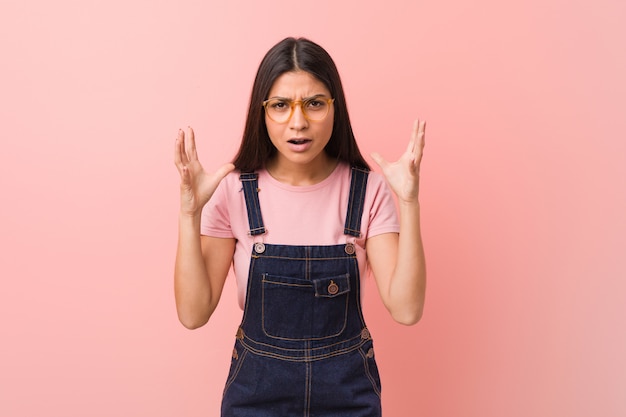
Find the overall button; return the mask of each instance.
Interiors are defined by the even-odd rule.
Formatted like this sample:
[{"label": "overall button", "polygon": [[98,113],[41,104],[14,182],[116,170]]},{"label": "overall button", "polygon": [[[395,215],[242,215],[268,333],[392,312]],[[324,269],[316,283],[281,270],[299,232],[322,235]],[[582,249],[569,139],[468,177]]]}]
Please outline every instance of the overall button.
[{"label": "overall button", "polygon": [[339,289],[338,285],[333,281],[331,280],[330,284],[329,284],[327,289],[329,294],[332,295],[334,295],[338,293]]},{"label": "overall button", "polygon": [[355,248],[353,243],[347,243],[345,246],[345,252],[350,255],[354,254],[355,252]]},{"label": "overall button", "polygon": [[239,356],[238,353],[236,349],[233,349],[232,358],[236,360],[240,357]]},{"label": "overall button", "polygon": [[258,242],[254,244],[254,249],[256,253],[263,253],[265,250],[265,246],[262,242]]},{"label": "overall button", "polygon": [[240,340],[244,338],[244,333],[242,328],[240,327],[239,327],[236,334],[236,339],[240,339]]},{"label": "overall button", "polygon": [[374,356],[374,349],[372,348],[370,348],[367,353],[366,356],[368,358],[373,358]]},{"label": "overall button", "polygon": [[364,328],[361,333],[361,338],[365,340],[370,339],[371,337],[369,330],[366,328]]}]

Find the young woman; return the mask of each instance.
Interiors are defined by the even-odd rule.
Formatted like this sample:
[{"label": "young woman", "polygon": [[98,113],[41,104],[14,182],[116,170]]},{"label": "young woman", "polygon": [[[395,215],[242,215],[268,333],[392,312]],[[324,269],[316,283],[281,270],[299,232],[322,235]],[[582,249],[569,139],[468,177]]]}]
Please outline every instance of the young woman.
[{"label": "young woman", "polygon": [[[231,264],[238,284],[238,300],[244,315],[237,331],[230,370],[223,396],[222,416],[380,416],[380,386],[374,355],[373,341],[362,316],[360,282],[368,267],[375,278],[383,303],[397,322],[411,326],[421,318],[424,301],[426,274],[420,227],[420,208],[418,200],[419,169],[424,143],[425,122],[416,121],[407,149],[396,162],[390,163],[377,154],[371,155],[385,176],[370,171],[359,151],[350,124],[343,90],[335,63],[322,47],[306,39],[286,38],[269,50],[260,65],[253,87],[241,146],[234,161],[208,174],[198,161],[193,130],[179,131],[175,148],[175,163],[181,178],[181,203],[178,247],[175,266],[175,293],[178,316],[183,325],[191,329],[205,324],[217,306]],[[390,189],[397,195],[399,215]]]}]

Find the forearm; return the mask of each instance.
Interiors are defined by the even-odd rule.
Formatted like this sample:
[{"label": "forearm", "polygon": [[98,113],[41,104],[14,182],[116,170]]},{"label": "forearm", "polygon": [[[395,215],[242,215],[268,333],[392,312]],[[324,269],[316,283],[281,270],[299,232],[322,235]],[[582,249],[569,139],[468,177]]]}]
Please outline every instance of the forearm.
[{"label": "forearm", "polygon": [[179,214],[179,233],[174,276],[176,305],[179,319],[184,326],[190,328],[197,328],[206,323],[215,308],[213,304],[210,283],[206,266],[202,253],[200,233],[200,215],[192,216]]},{"label": "forearm", "polygon": [[406,203],[401,202],[399,206],[400,216],[400,231],[398,239],[398,245],[396,262],[388,289],[388,308],[395,320],[404,324],[415,324],[421,317],[425,298],[426,274],[425,258],[421,235],[420,218],[420,207],[418,202]]},{"label": "forearm", "polygon": [[415,120],[412,135],[406,150],[396,162],[389,163],[377,153],[371,155],[382,169],[388,183],[398,199],[400,215],[400,233],[391,237],[372,238],[371,247],[367,251],[379,288],[384,303],[394,319],[401,323],[410,325],[420,320],[423,310],[426,282],[426,274],[425,259],[421,236],[419,194],[419,173],[425,137],[425,121]]}]

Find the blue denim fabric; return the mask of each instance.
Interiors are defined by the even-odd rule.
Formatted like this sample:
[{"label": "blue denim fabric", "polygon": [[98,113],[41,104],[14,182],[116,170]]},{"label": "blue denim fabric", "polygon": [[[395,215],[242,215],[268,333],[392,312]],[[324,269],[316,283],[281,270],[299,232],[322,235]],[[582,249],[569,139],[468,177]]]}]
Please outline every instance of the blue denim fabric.
[{"label": "blue denim fabric", "polygon": [[[247,292],[243,318],[237,333],[231,366],[222,401],[222,417],[249,417],[330,416],[373,417],[381,415],[380,392],[380,380],[374,356],[372,339],[363,319],[360,300],[360,279],[356,255],[351,242],[339,245],[319,246],[294,246],[269,244],[255,245],[252,250]],[[346,234],[353,235],[359,232],[368,171],[353,170],[351,193],[346,223]],[[264,229],[259,208],[255,176],[244,189],[251,230]]]}]

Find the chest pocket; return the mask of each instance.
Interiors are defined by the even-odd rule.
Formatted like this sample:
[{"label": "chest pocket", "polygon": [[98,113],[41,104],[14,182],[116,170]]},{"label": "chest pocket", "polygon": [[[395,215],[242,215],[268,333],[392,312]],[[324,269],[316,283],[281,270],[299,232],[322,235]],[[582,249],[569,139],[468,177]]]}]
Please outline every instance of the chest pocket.
[{"label": "chest pocket", "polygon": [[337,336],[342,333],[346,326],[350,282],[348,274],[311,280],[267,274],[263,274],[262,283],[262,317],[263,329],[266,335],[271,337],[292,340],[311,340],[322,339]]}]

